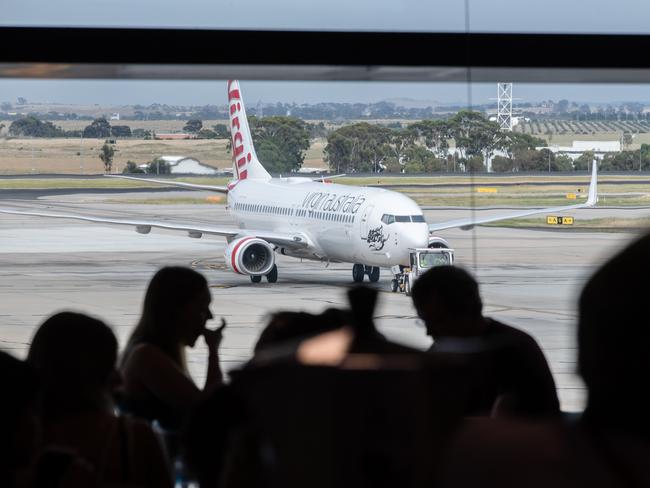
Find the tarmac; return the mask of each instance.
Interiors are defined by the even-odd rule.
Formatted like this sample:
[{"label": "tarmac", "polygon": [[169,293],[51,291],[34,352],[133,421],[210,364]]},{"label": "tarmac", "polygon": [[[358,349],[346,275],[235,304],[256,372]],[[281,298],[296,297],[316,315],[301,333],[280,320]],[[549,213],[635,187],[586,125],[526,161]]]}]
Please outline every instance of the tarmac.
[{"label": "tarmac", "polygon": [[[154,230],[143,236],[128,227],[95,225],[71,221],[0,215],[0,349],[24,357],[35,329],[49,314],[66,309],[81,311],[101,318],[113,327],[122,345],[138,319],[146,284],[156,270],[165,265],[188,265],[202,272],[209,280],[213,297],[214,327],[222,316],[228,321],[221,357],[225,372],[237,367],[251,357],[252,348],[269,314],[280,309],[315,311],[346,305],[345,290],[351,283],[351,265],[314,263],[278,256],[279,282],[252,284],[249,279],[226,270],[223,257],[225,241],[215,236],[192,240],[183,234]],[[584,408],[585,388],[576,373],[575,322],[577,297],[581,287],[598,265],[632,238],[630,233],[586,232],[575,229],[534,230],[480,227],[467,231],[455,229],[439,232],[456,250],[457,263],[475,272],[480,282],[487,315],[525,330],[537,339],[551,365],[563,409],[573,412]],[[6,200],[0,196],[4,208],[34,208],[113,216],[140,216],[173,221],[227,225],[231,222],[223,205],[160,205],[100,203],[107,196],[81,193],[45,196],[36,199]],[[376,315],[377,327],[393,340],[424,349],[431,345],[408,297],[390,291],[390,270],[384,270],[377,286],[382,292]],[[637,217],[650,215],[650,209],[586,209],[573,212],[574,218]],[[206,351],[201,343],[188,354],[191,373],[200,384],[205,377]],[[425,209],[427,222],[467,217],[471,211],[454,209]]]}]

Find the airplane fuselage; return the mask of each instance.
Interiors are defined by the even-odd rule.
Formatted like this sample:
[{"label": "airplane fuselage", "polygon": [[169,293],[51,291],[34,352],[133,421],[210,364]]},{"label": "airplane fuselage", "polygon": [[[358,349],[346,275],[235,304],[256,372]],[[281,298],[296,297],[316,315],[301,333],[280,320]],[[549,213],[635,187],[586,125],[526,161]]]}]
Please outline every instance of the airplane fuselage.
[{"label": "airplane fuselage", "polygon": [[402,194],[384,189],[315,182],[307,178],[274,178],[266,181],[248,178],[232,184],[228,196],[228,208],[233,219],[241,230],[252,229],[305,235],[310,245],[303,250],[279,249],[281,253],[296,257],[326,261],[356,263],[372,266],[388,267],[399,264],[408,266],[408,248],[428,246],[429,231],[421,210],[415,202]]}]

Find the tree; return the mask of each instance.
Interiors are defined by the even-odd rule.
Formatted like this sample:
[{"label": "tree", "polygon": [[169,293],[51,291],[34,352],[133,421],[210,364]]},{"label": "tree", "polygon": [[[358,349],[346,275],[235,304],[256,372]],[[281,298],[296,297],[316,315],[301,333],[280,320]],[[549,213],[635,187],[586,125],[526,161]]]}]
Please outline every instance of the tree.
[{"label": "tree", "polygon": [[125,125],[121,125],[117,126],[112,126],[111,129],[111,133],[113,137],[130,137],[132,136],[132,132],[130,127]]},{"label": "tree", "polygon": [[230,131],[227,125],[225,124],[217,124],[212,127],[216,136],[216,138],[221,139],[229,139],[230,137]]},{"label": "tree", "polygon": [[586,151],[581,154],[578,158],[573,161],[575,171],[579,171],[588,170],[591,166],[591,164],[594,158],[594,153],[591,151]]},{"label": "tree", "polygon": [[212,130],[203,128],[197,133],[197,137],[200,139],[216,139],[217,137],[216,133]]},{"label": "tree", "polygon": [[479,155],[470,157],[466,161],[466,172],[486,172],[486,167],[484,163],[483,157]]},{"label": "tree", "polygon": [[626,148],[629,148],[633,141],[633,137],[631,133],[627,132],[626,132],[622,135],[621,142],[622,146]]},{"label": "tree", "polygon": [[115,151],[111,145],[105,142],[100,151],[99,158],[103,162],[106,173],[110,173],[112,169],[112,166],[114,154]]},{"label": "tree", "polygon": [[564,154],[559,154],[561,155],[556,155],[554,163],[552,165],[552,171],[571,172],[574,168],[572,159],[568,155]]},{"label": "tree", "polygon": [[409,156],[409,152],[414,145],[416,134],[411,128],[403,129],[393,129],[387,141],[387,147],[388,151],[395,161],[402,165],[406,164]]},{"label": "tree", "polygon": [[[503,137],[498,124],[487,120],[482,113],[466,110],[462,110],[449,119],[450,133],[453,136],[456,146],[460,151],[463,158],[468,160],[477,156],[483,156],[484,160],[488,159],[493,152],[503,145]],[[477,167],[475,163],[466,165],[466,168]]]},{"label": "tree", "polygon": [[203,125],[201,120],[197,119],[190,119],[186,124],[183,129],[183,131],[191,133],[197,133],[202,129]]},{"label": "tree", "polygon": [[151,138],[151,131],[140,128],[137,128],[132,131],[132,136],[137,138],[141,138],[146,140],[150,140]]},{"label": "tree", "polygon": [[384,127],[363,122],[340,128],[330,133],[327,138],[327,144],[324,150],[326,159],[332,171],[341,172],[381,172],[385,166],[384,162],[391,156],[391,149],[390,144],[393,131]]},{"label": "tree", "polygon": [[161,158],[157,158],[148,163],[146,170],[146,173],[153,174],[171,174],[171,165]]},{"label": "tree", "polygon": [[306,153],[310,146],[310,136],[307,124],[302,120],[293,117],[279,116],[261,118],[249,117],[249,124],[259,159],[271,173],[287,173],[296,171],[302,166]]},{"label": "tree", "polygon": [[491,167],[493,172],[499,172],[497,173],[506,172],[513,172],[518,169],[514,159],[510,157],[496,156],[492,159]]},{"label": "tree", "polygon": [[138,166],[135,162],[132,161],[128,161],[123,169],[122,173],[129,174],[141,174],[146,172]]},{"label": "tree", "polygon": [[414,131],[416,140],[424,145],[434,154],[439,157],[446,158],[448,153],[449,145],[448,140],[452,138],[451,127],[450,123],[446,121],[428,120],[424,120],[407,126],[410,130]]},{"label": "tree", "polygon": [[9,127],[9,134],[14,136],[41,137],[51,138],[54,137],[61,137],[64,135],[64,131],[50,122],[46,121],[44,122],[33,116],[30,116],[13,121]]},{"label": "tree", "polygon": [[85,138],[106,138],[111,137],[112,133],[110,123],[103,117],[96,119],[88,126],[84,129],[83,136]]}]

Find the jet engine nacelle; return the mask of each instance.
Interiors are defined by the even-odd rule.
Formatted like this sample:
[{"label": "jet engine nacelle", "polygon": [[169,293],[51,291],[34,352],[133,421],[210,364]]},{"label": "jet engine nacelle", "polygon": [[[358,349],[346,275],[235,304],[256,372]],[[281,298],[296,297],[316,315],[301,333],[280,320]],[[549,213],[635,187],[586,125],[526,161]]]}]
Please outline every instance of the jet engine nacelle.
[{"label": "jet engine nacelle", "polygon": [[432,236],[430,236],[429,239],[428,248],[450,248],[450,246],[448,242],[444,239],[440,237]]},{"label": "jet engine nacelle", "polygon": [[274,266],[275,259],[274,250],[270,244],[264,240],[256,237],[242,237],[229,243],[225,251],[225,259],[226,263],[231,269],[237,273],[247,275],[260,276],[268,274]]}]

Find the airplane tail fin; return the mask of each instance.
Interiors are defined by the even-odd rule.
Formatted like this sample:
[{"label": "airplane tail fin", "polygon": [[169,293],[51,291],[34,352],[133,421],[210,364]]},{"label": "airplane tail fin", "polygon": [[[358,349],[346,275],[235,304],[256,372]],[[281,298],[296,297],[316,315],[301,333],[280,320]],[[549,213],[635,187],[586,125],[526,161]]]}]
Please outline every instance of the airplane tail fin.
[{"label": "airplane tail fin", "polygon": [[254,179],[268,179],[272,178],[259,161],[256,155],[247,118],[238,80],[230,80],[228,83],[228,100],[230,124],[233,165],[233,176],[240,180],[249,178]]}]

